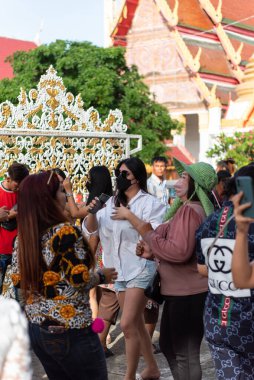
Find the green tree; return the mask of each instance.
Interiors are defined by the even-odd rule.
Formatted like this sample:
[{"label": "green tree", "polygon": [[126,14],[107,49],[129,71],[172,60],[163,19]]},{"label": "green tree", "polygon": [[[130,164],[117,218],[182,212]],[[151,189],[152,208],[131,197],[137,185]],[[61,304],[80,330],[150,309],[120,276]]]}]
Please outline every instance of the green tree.
[{"label": "green tree", "polygon": [[231,157],[236,161],[238,167],[244,166],[254,160],[254,131],[250,131],[248,132],[236,132],[231,136],[227,136],[223,133],[216,138],[217,142],[212,148],[207,151],[207,157],[214,157],[220,160]]},{"label": "green tree", "polygon": [[102,118],[106,117],[110,109],[119,108],[123,113],[124,121],[128,126],[128,132],[132,134],[141,134],[143,138],[143,151],[137,154],[146,162],[150,162],[152,156],[164,153],[166,149],[162,141],[171,137],[170,130],[175,129],[180,129],[181,125],[171,119],[166,108],[155,102],[148,88],[143,82],[135,66],[127,67],[123,48],[103,48],[94,46],[87,42],[71,42],[59,40],[49,45],[43,45],[34,50],[27,52],[16,52],[13,56],[8,58],[14,70],[14,78],[0,80],[0,103],[7,99],[16,104],[21,87],[27,91],[36,86],[42,74],[44,74],[51,64],[62,78],[67,89],[75,95],[80,93],[84,102],[84,108],[95,107],[99,112]]}]

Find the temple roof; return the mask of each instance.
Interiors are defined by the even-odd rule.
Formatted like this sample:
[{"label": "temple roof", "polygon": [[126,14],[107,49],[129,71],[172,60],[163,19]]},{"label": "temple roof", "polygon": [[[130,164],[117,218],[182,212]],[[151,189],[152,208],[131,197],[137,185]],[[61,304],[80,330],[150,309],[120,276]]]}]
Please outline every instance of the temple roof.
[{"label": "temple roof", "polygon": [[172,158],[175,158],[189,165],[189,164],[193,164],[195,161],[194,157],[192,157],[185,147],[181,146],[177,146],[172,144],[169,144],[169,150],[168,150],[165,152],[166,156],[172,160]]},{"label": "temple roof", "polygon": [[13,71],[11,66],[10,63],[6,62],[5,61],[7,57],[18,51],[28,51],[37,47],[37,45],[33,42],[20,40],[9,38],[4,37],[0,37],[0,80],[4,78],[12,78],[13,76]]},{"label": "temple roof", "polygon": [[[241,83],[244,67],[254,51],[254,16],[251,15],[254,8],[254,0],[249,0],[247,6],[236,0],[153,0],[162,18],[162,22],[168,29],[175,42],[189,73],[195,80],[205,100],[209,103],[212,99],[207,90],[211,88],[210,83],[218,85],[218,94],[223,103],[227,101],[230,90],[234,89],[237,84]],[[126,38],[132,26],[135,14],[142,0],[126,0],[111,36],[114,45],[126,45]]]},{"label": "temple roof", "polygon": [[[206,47],[202,45],[202,52],[200,58],[200,66],[199,73],[207,73],[211,74],[212,73],[219,76],[224,77],[232,77],[232,72],[231,72],[229,63],[223,51],[220,46],[208,45]],[[200,45],[189,43],[187,43],[188,49],[194,57],[197,53]],[[211,56],[214,58],[211,60]]]},{"label": "temple roof", "polygon": [[139,0],[125,0],[125,1],[117,19],[115,26],[111,35],[115,42],[113,44],[118,46],[120,45],[125,46],[126,44],[125,37],[131,27],[132,21],[135,14],[135,12],[139,2]]},{"label": "temple roof", "polygon": [[[253,6],[253,1],[249,0],[244,2],[237,0],[222,0],[222,6],[221,10],[222,12],[223,18],[222,22],[226,24],[231,23],[237,20],[241,20],[236,24],[234,24],[234,27],[246,28],[246,29],[250,28],[253,32],[254,27]],[[215,9],[218,5],[219,0],[209,0],[214,5]]]},{"label": "temple roof", "polygon": [[[200,6],[199,0],[180,0],[178,8],[178,25],[184,25],[190,27],[194,29],[203,31],[204,30],[208,30],[213,29],[213,25],[212,21],[208,18],[203,10]],[[166,0],[172,10],[175,5],[175,0]]]}]

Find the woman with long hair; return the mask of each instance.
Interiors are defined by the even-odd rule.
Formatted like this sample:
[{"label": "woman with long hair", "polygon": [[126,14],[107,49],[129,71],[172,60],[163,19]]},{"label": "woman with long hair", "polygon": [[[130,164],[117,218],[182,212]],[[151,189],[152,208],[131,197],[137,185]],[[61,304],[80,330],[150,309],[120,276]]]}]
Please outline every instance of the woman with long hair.
[{"label": "woman with long hair", "polygon": [[[87,199],[85,203],[79,207],[75,204],[73,193],[72,184],[69,177],[65,178],[63,185],[65,189],[67,196],[68,207],[73,218],[80,218],[82,219],[88,215],[89,211],[89,204],[94,197],[99,197],[102,193],[107,195],[109,198],[113,193],[112,182],[109,170],[106,166],[94,166],[88,171],[87,181],[85,185],[88,191],[88,195]],[[96,262],[97,266],[102,259],[101,245],[98,244],[99,240],[97,236],[93,236],[89,238],[89,243],[95,255]],[[97,293],[96,288],[92,288],[90,292],[90,302],[92,309],[93,317],[96,317],[98,313],[98,308]]]},{"label": "woman with long hair", "polygon": [[195,231],[204,220],[207,215],[212,212],[213,207],[208,195],[217,182],[216,174],[211,165],[202,162],[189,165],[174,159],[174,165],[180,177],[175,185],[175,189],[177,197],[167,214],[168,221],[158,226],[155,230],[151,224],[138,218],[132,211],[122,205],[114,210],[114,220],[127,220],[142,237],[143,241],[137,245],[137,253],[139,257],[159,260],[158,270],[161,278],[161,293],[165,301],[161,320],[160,333],[160,347],[167,360],[173,376],[175,380],[200,380],[202,376],[200,362],[200,346],[203,335],[203,323],[202,319],[205,300],[207,293],[207,280],[200,275],[197,270],[197,261],[195,251]]},{"label": "woman with long hair", "polygon": [[87,242],[83,239],[80,229],[67,222],[63,212],[66,202],[66,196],[57,176],[52,170],[28,176],[21,184],[18,196],[18,221],[19,229],[13,255],[13,269],[12,278],[15,286],[19,286],[25,301],[25,310],[29,323],[29,332],[32,348],[40,360],[50,380],[92,379],[107,380],[107,372],[104,354],[98,337],[95,332],[96,328],[92,323],[91,312],[89,301],[89,290],[100,283],[113,281],[117,274],[113,268],[106,268],[94,273],[94,259]]},{"label": "woman with long hair", "polygon": [[[166,209],[156,198],[148,194],[146,185],[147,177],[145,166],[143,162],[137,158],[129,158],[123,160],[118,164],[115,172],[117,190],[116,195],[108,200],[105,207],[100,210],[95,214],[90,213],[83,223],[83,227],[86,232],[94,234],[98,231],[104,253],[104,261],[106,265],[114,265],[118,272],[118,276],[115,286],[122,312],[121,321],[121,327],[124,333],[126,350],[127,366],[124,380],[135,380],[136,376],[136,371],[140,355],[140,347],[147,366],[142,373],[142,379],[158,379],[160,375],[158,367],[153,355],[151,340],[148,333],[145,328],[144,319],[144,310],[147,300],[144,294],[144,290],[156,269],[156,264],[145,259],[137,257],[135,253],[137,243],[139,239],[139,235],[132,227],[128,221],[118,221],[112,219],[112,214],[116,206],[122,205],[131,209],[133,213],[143,220],[149,222],[155,227],[161,222]],[[94,200],[89,205],[91,212],[98,201]]]},{"label": "woman with long hair", "polygon": [[80,218],[82,219],[88,215],[89,209],[89,204],[95,197],[99,197],[102,193],[112,197],[113,192],[112,187],[112,183],[110,173],[106,166],[94,166],[89,170],[88,174],[88,178],[86,183],[86,187],[88,191],[88,197],[85,204],[80,207],[77,206],[74,200],[71,181],[69,177],[65,178],[63,182],[63,185],[65,189],[67,197],[69,209],[72,217],[75,218]]},{"label": "woman with long hair", "polygon": [[[94,166],[89,170],[87,178],[86,187],[88,191],[88,196],[86,202],[83,206],[79,207],[75,204],[70,178],[66,178],[63,183],[67,195],[68,203],[72,217],[83,218],[87,216],[89,211],[89,204],[95,197],[99,197],[103,193],[110,197],[113,193],[112,182],[109,170],[106,166]],[[90,303],[92,311],[92,317],[95,318],[98,316],[104,320],[105,328],[99,335],[106,357],[112,356],[114,353],[107,348],[107,335],[110,340],[109,332],[111,324],[115,324],[119,309],[119,304],[115,293],[113,283],[99,286],[90,290]],[[103,267],[103,249],[100,243],[98,236],[93,235],[88,237],[89,239],[89,243],[95,255],[96,265],[99,269]]]}]

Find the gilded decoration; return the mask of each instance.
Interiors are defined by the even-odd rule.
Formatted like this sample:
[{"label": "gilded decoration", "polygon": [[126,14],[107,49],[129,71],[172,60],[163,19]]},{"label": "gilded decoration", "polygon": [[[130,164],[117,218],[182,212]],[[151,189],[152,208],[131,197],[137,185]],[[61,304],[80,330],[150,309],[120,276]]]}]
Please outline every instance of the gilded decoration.
[{"label": "gilded decoration", "polygon": [[[96,108],[91,107],[85,111],[83,107],[83,101],[80,95],[75,96],[66,90],[61,77],[57,76],[57,73],[51,65],[45,75],[41,76],[37,89],[32,89],[27,93],[21,88],[17,106],[7,100],[0,104],[0,155],[1,165],[0,176],[5,174],[11,162],[16,161],[27,164],[33,172],[44,170],[55,167],[59,167],[71,175],[75,192],[84,192],[84,187],[89,169],[95,165],[106,165],[112,172],[118,161],[142,149],[142,140],[140,135],[133,135],[127,134],[127,127],[124,123],[121,111],[117,109],[111,110],[103,122]],[[131,138],[137,141],[136,148],[130,149]]]}]

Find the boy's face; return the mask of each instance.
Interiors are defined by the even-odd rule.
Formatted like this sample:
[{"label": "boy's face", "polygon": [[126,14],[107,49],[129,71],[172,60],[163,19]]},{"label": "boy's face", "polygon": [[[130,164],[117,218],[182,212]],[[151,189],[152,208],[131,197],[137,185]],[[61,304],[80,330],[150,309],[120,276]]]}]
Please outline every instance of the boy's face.
[{"label": "boy's face", "polygon": [[7,177],[6,181],[7,181],[8,186],[8,190],[15,192],[17,191],[19,186],[19,182],[16,181],[11,179],[10,177]]}]

